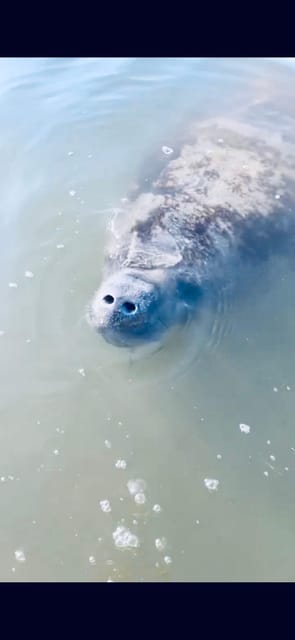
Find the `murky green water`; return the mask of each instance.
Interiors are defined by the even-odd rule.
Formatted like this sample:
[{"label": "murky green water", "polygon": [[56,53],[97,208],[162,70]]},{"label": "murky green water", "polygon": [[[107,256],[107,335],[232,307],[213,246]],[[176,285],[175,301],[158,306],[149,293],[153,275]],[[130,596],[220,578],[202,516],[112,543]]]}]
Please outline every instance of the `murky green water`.
[{"label": "murky green water", "polygon": [[[112,214],[144,168],[145,160],[164,144],[171,145],[188,120],[242,105],[249,97],[266,95],[271,64],[278,75],[279,63],[244,60],[100,59],[0,60],[0,171],[1,193],[0,240],[1,257],[0,356],[0,580],[18,580],[164,581],[178,580],[294,580],[295,402],[294,328],[295,324],[294,265],[289,256],[273,256],[270,262],[255,265],[239,294],[221,309],[217,318],[205,318],[193,335],[161,352],[130,360],[129,354],[104,343],[89,329],[84,318],[85,308],[99,282],[107,226]],[[292,78],[292,61],[281,63],[282,74]],[[197,341],[196,354],[187,340]]]}]

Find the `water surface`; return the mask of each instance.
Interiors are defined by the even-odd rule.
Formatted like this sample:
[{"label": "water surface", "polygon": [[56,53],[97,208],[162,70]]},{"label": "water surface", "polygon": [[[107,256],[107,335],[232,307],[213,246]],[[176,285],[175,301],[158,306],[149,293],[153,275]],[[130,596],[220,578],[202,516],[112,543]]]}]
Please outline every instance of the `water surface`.
[{"label": "water surface", "polygon": [[204,314],[192,332],[160,352],[138,358],[106,344],[91,331],[84,319],[85,308],[99,282],[105,244],[105,232],[113,213],[144,170],[145,160],[160,152],[162,145],[173,145],[188,121],[239,107],[254,97],[265,98],[272,73],[293,78],[293,61],[166,59],[1,59],[0,66],[1,295],[0,318],[0,417],[0,580],[174,581],[185,580],[295,580],[295,528],[294,493],[295,472],[294,265],[288,254],[273,255],[268,263],[258,261],[241,280],[239,295],[221,297],[215,313]]}]

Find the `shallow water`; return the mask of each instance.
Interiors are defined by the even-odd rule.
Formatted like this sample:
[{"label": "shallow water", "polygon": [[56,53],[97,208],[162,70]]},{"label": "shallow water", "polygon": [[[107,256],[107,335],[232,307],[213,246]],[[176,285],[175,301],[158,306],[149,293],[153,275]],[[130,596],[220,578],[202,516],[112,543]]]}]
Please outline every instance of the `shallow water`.
[{"label": "shallow water", "polygon": [[98,59],[1,60],[0,65],[1,296],[0,319],[1,386],[0,461],[0,580],[172,581],[177,580],[295,580],[294,532],[295,433],[294,428],[295,398],[294,336],[295,317],[294,263],[288,253],[251,265],[240,278],[239,291],[222,291],[213,309],[204,309],[197,322],[156,353],[130,354],[106,344],[86,325],[85,308],[99,282],[105,244],[105,232],[113,213],[144,170],[145,160],[160,152],[162,145],[173,145],[189,120],[241,107],[248,99],[265,97],[272,74],[292,78],[293,61],[270,62],[245,60],[149,59]]}]

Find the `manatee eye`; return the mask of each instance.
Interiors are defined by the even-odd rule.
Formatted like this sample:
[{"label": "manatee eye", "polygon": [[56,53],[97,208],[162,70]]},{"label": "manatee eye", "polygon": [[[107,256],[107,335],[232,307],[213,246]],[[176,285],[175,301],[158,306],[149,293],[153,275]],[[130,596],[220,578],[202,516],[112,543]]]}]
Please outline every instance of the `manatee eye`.
[{"label": "manatee eye", "polygon": [[108,295],[104,296],[103,300],[108,304],[112,304],[114,301],[114,297],[111,295]]}]

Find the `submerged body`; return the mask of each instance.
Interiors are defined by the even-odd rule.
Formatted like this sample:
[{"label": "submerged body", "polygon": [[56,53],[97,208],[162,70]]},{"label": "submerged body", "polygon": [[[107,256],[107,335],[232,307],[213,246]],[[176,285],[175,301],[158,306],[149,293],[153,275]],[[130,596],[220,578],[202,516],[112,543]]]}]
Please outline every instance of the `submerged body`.
[{"label": "submerged body", "polygon": [[279,231],[292,221],[292,205],[295,201],[295,157],[294,146],[284,131],[290,126],[290,115],[282,124],[281,131],[274,131],[269,121],[272,112],[270,108],[264,112],[264,118],[259,127],[251,125],[248,111],[248,118],[213,120],[199,123],[191,128],[188,142],[176,153],[172,151],[166,158],[166,163],[147,190],[135,194],[118,219],[113,221],[112,236],[105,261],[104,279],[91,304],[89,316],[91,324],[107,341],[119,346],[129,346],[160,340],[169,330],[185,321],[188,315],[196,311],[201,297],[231,257],[238,252],[251,252],[251,242],[258,248],[266,243],[276,227]]}]

